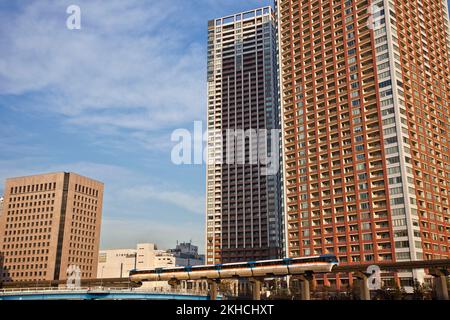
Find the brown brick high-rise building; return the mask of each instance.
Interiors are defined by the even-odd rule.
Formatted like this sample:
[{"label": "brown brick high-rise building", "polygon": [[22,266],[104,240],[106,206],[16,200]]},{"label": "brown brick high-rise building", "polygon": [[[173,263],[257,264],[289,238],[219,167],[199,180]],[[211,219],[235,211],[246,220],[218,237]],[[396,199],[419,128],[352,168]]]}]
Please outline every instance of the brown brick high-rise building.
[{"label": "brown brick high-rise building", "polygon": [[4,192],[3,212],[0,218],[0,253],[3,258],[0,274],[0,281],[21,281],[62,280],[67,278],[67,270],[70,265],[79,267],[81,274],[81,278],[95,278],[97,274],[98,257],[103,195],[103,183],[72,173],[62,172],[7,179]]},{"label": "brown brick high-rise building", "polygon": [[[286,240],[288,255],[293,257],[335,253],[343,264],[375,264],[379,262],[450,258],[450,221],[449,202],[450,180],[449,150],[450,126],[450,40],[447,1],[440,0],[278,0],[279,45],[283,134],[283,143]],[[423,279],[423,272],[399,272],[400,284],[407,286],[412,284],[413,278]]]}]

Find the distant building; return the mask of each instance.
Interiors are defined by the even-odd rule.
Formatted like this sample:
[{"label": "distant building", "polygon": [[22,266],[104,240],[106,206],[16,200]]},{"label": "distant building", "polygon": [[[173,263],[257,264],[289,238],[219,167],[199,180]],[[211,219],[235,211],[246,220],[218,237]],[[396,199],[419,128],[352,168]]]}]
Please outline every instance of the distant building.
[{"label": "distant building", "polygon": [[176,248],[168,251],[175,257],[177,266],[185,266],[204,265],[204,256],[198,254],[198,246],[193,245],[190,243],[181,243],[176,245]]},{"label": "distant building", "polygon": [[145,244],[138,244],[136,249],[124,249],[102,250],[99,253],[99,261],[97,271],[97,278],[125,278],[129,276],[129,271],[135,269],[144,270],[159,268],[173,267],[176,265],[174,256],[166,251],[162,250],[158,250],[156,245],[151,243],[147,243]]},{"label": "distant building", "polygon": [[2,197],[0,197],[0,217],[2,214],[3,206],[4,198]]},{"label": "distant building", "polygon": [[4,192],[3,212],[0,216],[0,256],[3,256],[3,265],[0,271],[0,281],[31,281],[62,280],[67,279],[67,273],[70,267],[75,272],[79,271],[81,278],[94,278],[97,273],[98,254],[104,185],[100,182],[72,173],[59,172],[54,173],[7,179]]},{"label": "distant building", "polygon": [[99,256],[97,272],[97,278],[125,278],[129,276],[129,271],[136,268],[137,259],[136,250],[134,249],[116,249],[114,250],[102,250],[99,252]]}]

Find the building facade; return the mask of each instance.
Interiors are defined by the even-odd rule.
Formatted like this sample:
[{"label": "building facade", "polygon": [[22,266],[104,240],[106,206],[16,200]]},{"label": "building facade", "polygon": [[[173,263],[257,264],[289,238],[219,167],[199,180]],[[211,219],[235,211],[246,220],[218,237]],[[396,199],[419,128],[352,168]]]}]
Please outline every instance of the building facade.
[{"label": "building facade", "polygon": [[184,243],[177,243],[176,247],[167,251],[172,254],[176,258],[175,262],[176,266],[187,266],[204,265],[205,261],[203,255],[199,255],[198,250],[198,246],[196,246],[191,243],[187,243],[183,242]]},{"label": "building facade", "polygon": [[[208,141],[206,243],[206,264],[276,258],[281,255],[281,219],[279,201],[279,176],[275,174],[265,174],[262,162],[258,155],[270,156],[279,154],[276,143],[279,138],[277,134],[271,135],[272,131],[278,128],[277,70],[276,47],[276,27],[273,12],[270,6],[213,20],[208,22]],[[269,133],[266,140],[261,137],[265,131]]]},{"label": "building facade", "polygon": [[3,257],[2,273],[0,275],[2,281],[31,281],[62,280],[67,279],[67,272],[79,272],[81,278],[91,279],[96,277],[102,211],[103,191],[104,187],[103,183],[72,173],[59,172],[55,173],[7,179],[4,192],[3,213],[0,217],[0,252]]},{"label": "building facade", "polygon": [[1,215],[3,210],[3,206],[4,198],[2,197],[0,197],[0,217]]},{"label": "building facade", "polygon": [[176,267],[176,260],[172,253],[162,250],[158,250],[156,245],[152,243],[145,243],[143,244],[138,244],[136,249],[122,249],[102,250],[99,252],[99,256],[97,272],[97,278],[125,278],[129,277],[129,272],[134,269],[141,270],[148,270],[158,268]]},{"label": "building facade", "polygon": [[[287,253],[291,258],[330,253],[336,254],[343,264],[375,264],[379,262],[448,258],[450,254],[450,222],[449,205],[450,169],[449,162],[450,114],[450,40],[447,2],[442,0],[350,0],[342,1],[320,0],[277,0],[276,5],[278,18],[281,109],[283,128],[283,147],[285,224]],[[410,285],[414,278],[423,279],[423,271],[398,273],[401,285]]]},{"label": "building facade", "polygon": [[[3,263],[3,254],[0,248],[0,284],[3,280],[3,273],[6,273],[5,274],[5,279],[7,274],[6,271],[4,272]],[[0,197],[0,220],[2,215],[3,210],[3,206],[4,198],[2,197]]]}]

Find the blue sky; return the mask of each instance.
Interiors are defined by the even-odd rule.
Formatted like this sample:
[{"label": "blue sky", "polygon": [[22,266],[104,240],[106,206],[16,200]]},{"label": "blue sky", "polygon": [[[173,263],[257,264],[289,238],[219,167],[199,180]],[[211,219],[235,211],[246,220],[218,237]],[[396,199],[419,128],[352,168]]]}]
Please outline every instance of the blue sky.
[{"label": "blue sky", "polygon": [[[165,249],[175,245],[176,240],[192,240],[203,249],[205,193],[205,170],[203,166],[177,166],[171,163],[171,150],[174,144],[170,139],[171,132],[178,128],[193,129],[194,120],[204,120],[206,113],[206,38],[208,19],[269,4],[271,1],[205,0],[120,0],[20,1],[0,0],[0,178],[56,171],[73,171],[105,182],[105,192],[101,248],[134,247],[137,242],[155,242]],[[66,25],[66,7],[75,3],[81,7],[81,30],[67,30]]]},{"label": "blue sky", "polygon": [[[192,240],[203,249],[204,223],[205,170],[203,166],[174,166],[169,155],[174,144],[170,140],[171,131],[178,128],[192,129],[194,120],[204,120],[206,113],[206,27],[208,19],[269,4],[270,0],[76,0],[22,0],[18,1],[0,0],[0,178],[56,171],[73,171],[105,182],[105,192],[101,248],[134,247],[137,242],[155,242],[165,249],[173,246],[176,240]],[[82,30],[71,30],[66,29],[66,7],[74,3],[81,7]]]}]

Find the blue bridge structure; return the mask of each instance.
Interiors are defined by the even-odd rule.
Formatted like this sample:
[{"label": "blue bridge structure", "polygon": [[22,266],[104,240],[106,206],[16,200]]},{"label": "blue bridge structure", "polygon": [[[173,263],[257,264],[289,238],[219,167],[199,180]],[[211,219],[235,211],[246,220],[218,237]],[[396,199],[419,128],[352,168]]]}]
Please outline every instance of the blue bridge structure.
[{"label": "blue bridge structure", "polygon": [[129,290],[113,290],[101,289],[97,290],[87,289],[57,289],[52,290],[44,289],[42,290],[38,289],[34,290],[30,288],[26,290],[6,290],[0,291],[0,300],[193,300],[202,301],[211,299],[206,295],[198,295],[170,292],[152,292]]}]

